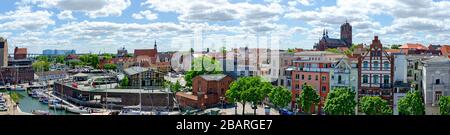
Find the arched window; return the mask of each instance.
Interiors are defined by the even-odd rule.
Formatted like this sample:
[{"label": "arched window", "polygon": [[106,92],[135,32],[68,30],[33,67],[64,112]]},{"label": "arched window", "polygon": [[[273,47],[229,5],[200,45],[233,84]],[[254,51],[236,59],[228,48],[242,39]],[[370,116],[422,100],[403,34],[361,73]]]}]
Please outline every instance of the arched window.
[{"label": "arched window", "polygon": [[363,63],[363,68],[368,68],[369,66],[368,67],[368,63],[369,62],[365,61]]},{"label": "arched window", "polygon": [[389,69],[390,68],[389,63],[388,61],[385,61],[383,66],[385,69]]},{"label": "arched window", "polygon": [[363,83],[368,83],[368,75],[363,75]]},{"label": "arched window", "polygon": [[378,61],[374,61],[373,63],[373,67],[376,68],[380,67],[379,66],[379,62]]},{"label": "arched window", "polygon": [[377,75],[375,75],[373,76],[374,84],[378,84],[379,82],[379,76]]}]

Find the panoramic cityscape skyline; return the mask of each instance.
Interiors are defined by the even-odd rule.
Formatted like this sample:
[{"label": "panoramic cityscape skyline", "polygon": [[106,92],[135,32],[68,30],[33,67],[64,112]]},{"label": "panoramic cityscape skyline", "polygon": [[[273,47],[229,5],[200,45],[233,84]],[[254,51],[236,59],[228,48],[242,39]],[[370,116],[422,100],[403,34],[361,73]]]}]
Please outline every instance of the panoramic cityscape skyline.
[{"label": "panoramic cityscape skyline", "polygon": [[[203,0],[199,1],[179,0],[175,1],[155,0],[7,0],[2,2],[0,13],[0,36],[7,38],[11,46],[27,47],[30,53],[40,53],[46,49],[74,49],[81,53],[116,52],[118,48],[124,47],[128,49],[145,48],[152,48],[155,40],[159,43],[158,49],[162,51],[169,51],[186,50],[196,45],[191,45],[197,40],[195,36],[202,33],[204,48],[214,45],[216,47],[234,45],[240,46],[260,44],[260,46],[267,46],[268,40],[275,36],[280,40],[280,49],[295,48],[312,49],[314,44],[318,42],[325,28],[329,33],[330,37],[338,38],[340,25],[348,21],[353,27],[354,43],[370,43],[373,36],[378,35],[382,41],[383,45],[412,43],[431,44],[448,44],[450,40],[450,9],[450,1],[428,0],[419,1],[413,0],[360,1],[348,0],[297,0],[293,1],[281,0]],[[14,47],[9,47],[10,53]]]}]

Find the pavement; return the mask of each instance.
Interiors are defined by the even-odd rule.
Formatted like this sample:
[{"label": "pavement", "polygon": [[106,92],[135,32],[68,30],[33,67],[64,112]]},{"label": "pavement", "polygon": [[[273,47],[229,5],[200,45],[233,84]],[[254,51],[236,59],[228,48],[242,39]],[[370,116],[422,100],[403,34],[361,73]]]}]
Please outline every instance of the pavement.
[{"label": "pavement", "polygon": [[3,93],[3,97],[6,101],[8,107],[8,111],[0,111],[0,115],[30,115],[29,113],[25,113],[20,111],[20,108],[15,106],[17,104],[13,101],[12,101],[9,95],[5,93]]},{"label": "pavement", "polygon": [[[216,107],[214,108],[210,108],[205,110],[205,112],[207,112],[211,110],[220,110],[221,115],[235,115],[235,107],[230,107],[222,109],[220,107]],[[253,106],[249,103],[248,102],[245,106],[245,115],[254,115],[254,110],[250,107]],[[266,115],[265,112],[264,106],[262,105],[258,105],[258,107],[256,110],[256,115]],[[243,104],[238,103],[237,111],[237,115],[242,115]],[[270,111],[270,115],[279,115],[279,113],[277,109],[271,108]]]}]

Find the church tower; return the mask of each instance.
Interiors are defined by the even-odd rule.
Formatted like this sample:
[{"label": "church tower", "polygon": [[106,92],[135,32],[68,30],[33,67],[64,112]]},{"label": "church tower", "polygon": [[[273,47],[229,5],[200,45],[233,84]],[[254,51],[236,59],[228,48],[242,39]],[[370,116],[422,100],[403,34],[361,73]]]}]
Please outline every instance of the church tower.
[{"label": "church tower", "polygon": [[348,47],[351,47],[352,43],[352,27],[346,20],[346,23],[342,24],[341,27],[341,40],[345,41]]}]

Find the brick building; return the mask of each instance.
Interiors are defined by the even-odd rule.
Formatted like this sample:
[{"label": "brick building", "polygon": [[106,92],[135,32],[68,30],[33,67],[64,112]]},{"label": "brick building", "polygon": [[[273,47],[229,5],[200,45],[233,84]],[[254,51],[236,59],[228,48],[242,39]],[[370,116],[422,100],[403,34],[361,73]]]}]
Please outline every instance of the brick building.
[{"label": "brick building", "polygon": [[216,105],[221,103],[223,101],[220,99],[225,99],[225,93],[229,88],[229,86],[233,80],[230,76],[222,74],[213,74],[209,75],[201,75],[194,77],[192,83],[193,87],[192,93],[183,92],[179,92],[175,95],[181,107],[185,107],[189,106],[195,108],[200,108],[204,109],[204,108]]},{"label": "brick building", "polygon": [[388,101],[392,106],[393,100],[393,84],[394,77],[393,79],[394,73],[394,57],[383,50],[383,47],[380,40],[379,41],[378,36],[375,36],[369,49],[359,57],[358,62],[358,67],[360,67],[358,73],[359,82],[358,85],[359,86],[358,95],[359,97],[366,96],[380,96]]},{"label": "brick building", "polygon": [[14,51],[14,59],[17,59],[15,60],[20,59],[26,59],[27,57],[27,48],[20,48],[16,47]]},{"label": "brick building", "polygon": [[328,36],[328,32],[329,31],[325,30],[323,32],[322,38],[319,41],[314,47],[316,49],[320,51],[324,51],[330,48],[334,48],[345,47],[350,48],[352,45],[352,26],[347,22],[341,25],[340,38],[341,39],[337,39],[331,38]]},{"label": "brick building", "polygon": [[9,84],[20,83],[26,83],[30,82],[34,80],[34,71],[32,67],[30,66],[7,66],[9,67],[4,67],[0,68],[0,73],[2,80],[0,80],[0,84],[4,84],[11,83]]}]

